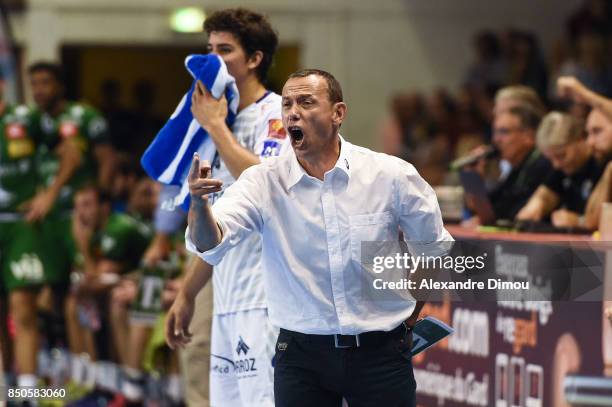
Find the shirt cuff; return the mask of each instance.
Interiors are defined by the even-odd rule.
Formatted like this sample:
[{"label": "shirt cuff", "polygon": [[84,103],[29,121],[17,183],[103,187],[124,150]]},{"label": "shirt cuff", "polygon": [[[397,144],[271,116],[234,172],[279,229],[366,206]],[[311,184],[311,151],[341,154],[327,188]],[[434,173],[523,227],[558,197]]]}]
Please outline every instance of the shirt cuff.
[{"label": "shirt cuff", "polygon": [[408,241],[406,242],[413,256],[421,255],[433,257],[439,257],[444,256],[449,254],[454,244],[454,240],[450,234],[446,231],[446,233],[442,236],[442,240],[435,241],[431,242],[422,242]]},{"label": "shirt cuff", "polygon": [[185,233],[185,246],[188,251],[196,255],[203,260],[209,264],[214,266],[219,264],[223,258],[225,254],[229,248],[229,240],[227,236],[226,230],[222,223],[218,222],[217,224],[222,231],[223,235],[221,242],[216,246],[208,251],[202,252],[198,249],[191,239],[189,231],[189,226],[187,226]]}]

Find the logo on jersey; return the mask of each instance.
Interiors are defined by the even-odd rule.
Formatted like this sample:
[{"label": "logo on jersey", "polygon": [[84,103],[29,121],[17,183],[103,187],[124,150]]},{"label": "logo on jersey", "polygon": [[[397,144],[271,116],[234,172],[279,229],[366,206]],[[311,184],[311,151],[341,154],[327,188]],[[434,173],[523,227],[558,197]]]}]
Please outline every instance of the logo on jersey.
[{"label": "logo on jersey", "polygon": [[11,159],[17,159],[33,155],[35,150],[34,144],[31,139],[27,138],[21,138],[23,139],[9,140],[7,147],[8,154]]},{"label": "logo on jersey", "polygon": [[250,348],[246,343],[240,335],[239,338],[238,344],[236,350],[236,352],[239,356],[242,351],[246,356]]},{"label": "logo on jersey", "polygon": [[26,137],[26,132],[25,128],[22,124],[18,123],[12,123],[6,126],[6,135],[8,139],[13,140],[21,139]]},{"label": "logo on jersey", "polygon": [[68,138],[73,137],[78,135],[78,127],[76,123],[71,121],[61,122],[59,129],[59,133],[62,138]]},{"label": "logo on jersey", "polygon": [[265,140],[264,142],[263,149],[261,155],[261,157],[265,157],[278,156],[280,153],[281,148],[281,144],[277,141],[273,140]]},{"label": "logo on jersey", "polygon": [[283,126],[282,121],[279,119],[271,119],[268,123],[268,137],[273,138],[281,139],[285,139],[287,135],[286,131]]}]

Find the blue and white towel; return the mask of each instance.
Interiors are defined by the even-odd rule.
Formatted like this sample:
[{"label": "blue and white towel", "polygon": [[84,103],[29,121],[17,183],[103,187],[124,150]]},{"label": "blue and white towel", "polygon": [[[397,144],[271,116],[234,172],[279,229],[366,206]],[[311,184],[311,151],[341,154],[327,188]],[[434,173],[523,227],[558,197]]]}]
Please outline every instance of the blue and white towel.
[{"label": "blue and white towel", "polygon": [[228,72],[226,65],[219,56],[212,54],[206,55],[190,55],[185,60],[185,66],[194,79],[191,88],[183,97],[172,115],[156,136],[141,158],[141,164],[149,176],[163,184],[181,185],[180,193],[175,197],[175,204],[181,206],[187,210],[189,206],[189,191],[187,183],[187,178],[194,153],[198,151],[202,160],[207,160],[212,164],[216,151],[215,146],[211,138],[195,119],[191,112],[191,100],[197,80],[201,80],[209,92],[217,99],[225,94],[228,104],[227,125],[231,128],[237,114],[239,102],[239,95],[235,80]]}]

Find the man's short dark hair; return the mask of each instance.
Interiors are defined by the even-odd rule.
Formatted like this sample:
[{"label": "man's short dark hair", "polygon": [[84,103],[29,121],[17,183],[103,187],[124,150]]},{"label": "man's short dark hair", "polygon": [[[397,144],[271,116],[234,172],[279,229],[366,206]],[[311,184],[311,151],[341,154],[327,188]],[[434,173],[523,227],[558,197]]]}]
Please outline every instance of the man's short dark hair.
[{"label": "man's short dark hair", "polygon": [[520,121],[521,127],[535,131],[537,131],[540,124],[541,118],[540,113],[533,109],[525,106],[516,106],[511,108],[506,112],[517,117]]},{"label": "man's short dark hair", "polygon": [[343,102],[343,94],[342,89],[340,84],[337,80],[331,73],[318,69],[304,69],[291,74],[288,79],[306,77],[312,75],[320,76],[326,80],[328,88],[328,96],[331,103],[334,104],[339,102]]},{"label": "man's short dark hair", "polygon": [[112,204],[112,198],[110,194],[106,191],[101,188],[96,184],[92,182],[88,182],[83,185],[76,191],[75,195],[84,193],[89,192],[93,192],[96,196],[98,200],[99,204]]},{"label": "man's short dark hair", "polygon": [[236,8],[217,11],[207,18],[204,23],[204,29],[208,35],[214,31],[232,33],[237,39],[249,57],[253,55],[256,51],[261,51],[263,55],[262,59],[256,70],[256,74],[261,83],[266,80],[267,73],[272,63],[273,56],[278,45],[278,38],[267,18],[263,15],[244,8]]},{"label": "man's short dark hair", "polygon": [[28,72],[30,75],[39,72],[47,72],[51,74],[60,84],[64,85],[65,81],[63,69],[60,65],[50,62],[44,61],[40,61],[30,65],[28,68]]}]

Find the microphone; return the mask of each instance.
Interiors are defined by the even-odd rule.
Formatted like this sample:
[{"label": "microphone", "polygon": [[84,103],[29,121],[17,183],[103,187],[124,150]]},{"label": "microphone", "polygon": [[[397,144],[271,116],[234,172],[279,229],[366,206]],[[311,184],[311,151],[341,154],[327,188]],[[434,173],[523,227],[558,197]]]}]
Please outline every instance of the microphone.
[{"label": "microphone", "polygon": [[472,154],[461,157],[455,160],[450,163],[449,168],[452,171],[456,171],[462,169],[463,167],[471,165],[482,159],[491,158],[498,155],[499,151],[492,145],[487,145],[480,153],[476,154]]}]

